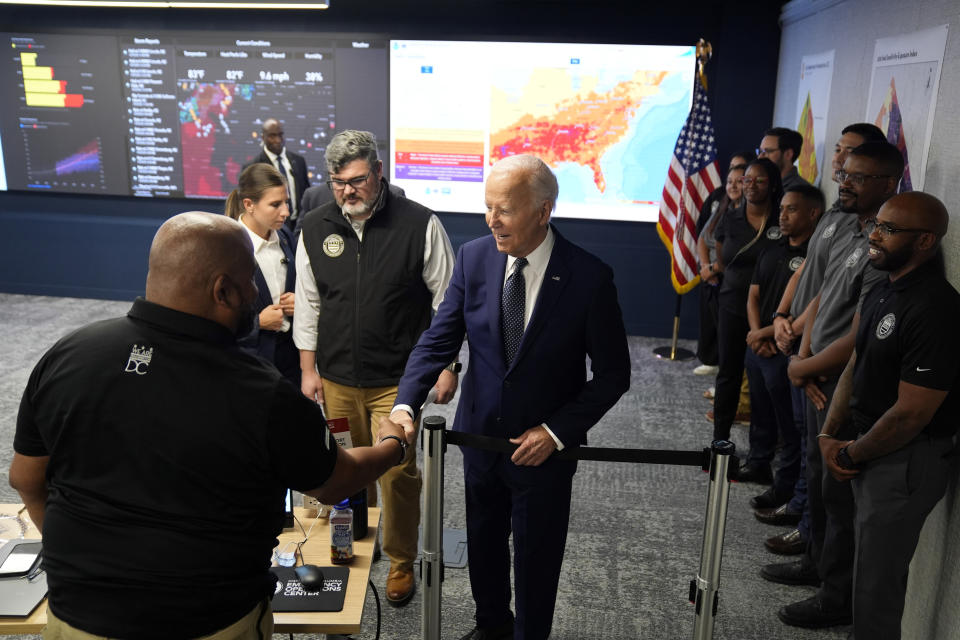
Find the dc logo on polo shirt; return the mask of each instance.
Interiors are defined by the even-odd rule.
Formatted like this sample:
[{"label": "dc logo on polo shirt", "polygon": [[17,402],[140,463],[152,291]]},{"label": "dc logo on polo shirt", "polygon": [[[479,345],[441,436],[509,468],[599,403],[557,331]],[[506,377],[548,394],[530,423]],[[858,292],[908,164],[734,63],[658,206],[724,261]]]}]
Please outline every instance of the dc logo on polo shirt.
[{"label": "dc logo on polo shirt", "polygon": [[339,256],[343,253],[345,246],[344,239],[338,234],[333,233],[327,236],[323,242],[322,247],[324,253],[329,257],[335,258]]},{"label": "dc logo on polo shirt", "polygon": [[823,239],[827,239],[831,238],[834,234],[836,230],[836,223],[834,222],[824,229],[823,233],[821,237]]},{"label": "dc logo on polo shirt", "polygon": [[891,334],[895,326],[896,321],[895,314],[889,313],[882,318],[878,324],[875,333],[877,338],[881,340],[885,339]]},{"label": "dc logo on polo shirt", "polygon": [[773,226],[768,229],[766,233],[767,238],[773,240],[779,240],[782,236],[782,232],[778,226]]},{"label": "dc logo on polo shirt", "polygon": [[805,259],[801,256],[795,256],[789,261],[788,266],[791,271],[796,271],[802,264]]},{"label": "dc logo on polo shirt", "polygon": [[148,372],[147,369],[151,362],[153,353],[153,347],[148,348],[145,346],[141,346],[134,344],[128,359],[124,372],[133,373],[140,375],[144,375]]},{"label": "dc logo on polo shirt", "polygon": [[862,247],[857,247],[848,257],[845,262],[845,267],[848,268],[855,266],[861,257],[863,255],[864,251]]}]

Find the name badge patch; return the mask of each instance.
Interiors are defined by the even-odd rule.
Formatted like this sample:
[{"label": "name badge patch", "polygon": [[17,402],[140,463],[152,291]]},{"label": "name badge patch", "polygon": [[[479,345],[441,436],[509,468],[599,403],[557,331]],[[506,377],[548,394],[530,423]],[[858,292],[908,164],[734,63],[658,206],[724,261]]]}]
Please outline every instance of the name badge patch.
[{"label": "name badge patch", "polygon": [[845,267],[850,268],[856,265],[859,260],[864,252],[863,247],[857,247],[848,257],[845,262]]},{"label": "name badge patch", "polygon": [[330,234],[324,239],[322,246],[323,252],[329,257],[335,258],[340,256],[343,252],[345,248],[345,240],[338,234]]},{"label": "name badge patch", "polygon": [[894,313],[889,313],[882,318],[878,324],[876,330],[876,337],[880,340],[887,338],[892,332],[896,323],[896,319]]}]

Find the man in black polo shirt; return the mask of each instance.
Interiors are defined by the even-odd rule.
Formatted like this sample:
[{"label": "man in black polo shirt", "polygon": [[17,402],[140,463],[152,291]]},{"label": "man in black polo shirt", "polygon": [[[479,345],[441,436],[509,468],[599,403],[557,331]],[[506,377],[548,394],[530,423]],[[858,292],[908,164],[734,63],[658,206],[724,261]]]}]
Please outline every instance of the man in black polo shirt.
[{"label": "man in black polo shirt", "polygon": [[867,295],[859,315],[855,350],[839,381],[819,442],[823,459],[831,474],[840,482],[851,480],[855,503],[856,542],[853,607],[854,635],[861,640],[899,639],[909,565],[926,517],[944,494],[948,479],[948,458],[960,418],[960,340],[954,320],[960,312],[960,294],[946,281],[939,244],[948,227],[948,214],[941,201],[925,193],[912,192],[893,197],[880,210],[871,225],[869,258],[875,267],[890,274]]},{"label": "man in black polo shirt", "polygon": [[[163,640],[211,635],[222,638],[269,638],[272,630],[270,556],[282,526],[284,497],[288,486],[332,503],[358,490],[396,464],[405,448],[400,440],[349,451],[340,450],[326,428],[321,412],[270,364],[238,348],[235,336],[249,333],[257,294],[251,241],[241,225],[225,216],[186,212],[163,223],[151,246],[145,298],[136,301],[126,317],[95,323],[67,335],[45,354],[29,377],[17,421],[9,483],[19,492],[43,539],[49,598],[47,637],[76,639],[78,631],[99,636]],[[385,422],[380,432],[402,438],[402,431]]]},{"label": "man in black polo shirt", "polygon": [[789,500],[800,469],[801,429],[794,421],[791,399],[791,387],[787,374],[788,357],[778,351],[774,339],[773,319],[787,283],[803,262],[808,242],[825,207],[823,194],[816,188],[809,184],[790,187],[781,199],[779,220],[782,239],[765,247],[758,258],[748,296],[747,313],[751,329],[746,338],[748,346],[745,362],[751,397],[750,452],[741,474],[753,473],[762,477],[770,477],[770,466],[775,454],[779,437],[783,444],[773,484],[767,491],[751,499],[753,508],[775,508]]}]

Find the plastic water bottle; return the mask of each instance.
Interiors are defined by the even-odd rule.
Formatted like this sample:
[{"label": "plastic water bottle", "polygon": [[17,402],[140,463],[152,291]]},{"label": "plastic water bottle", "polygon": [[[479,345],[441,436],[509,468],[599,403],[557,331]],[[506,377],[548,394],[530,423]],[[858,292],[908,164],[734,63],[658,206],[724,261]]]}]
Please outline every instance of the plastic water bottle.
[{"label": "plastic water bottle", "polygon": [[350,500],[346,499],[335,506],[329,521],[331,541],[331,563],[336,564],[348,564],[352,562],[354,556],[353,549],[353,512],[350,506]]}]

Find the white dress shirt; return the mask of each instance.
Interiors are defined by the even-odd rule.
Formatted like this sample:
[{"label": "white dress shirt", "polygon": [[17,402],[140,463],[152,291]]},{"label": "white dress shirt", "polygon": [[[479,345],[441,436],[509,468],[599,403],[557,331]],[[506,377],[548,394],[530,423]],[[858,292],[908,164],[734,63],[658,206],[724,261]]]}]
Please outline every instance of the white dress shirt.
[{"label": "white dress shirt", "polygon": [[[295,292],[295,307],[296,321],[293,334],[294,342],[299,350],[316,351],[318,338],[317,329],[321,301],[315,278],[310,264],[306,237],[301,234],[296,253],[296,262],[297,274]],[[432,295],[432,308],[435,313],[442,300],[454,268],[455,258],[450,241],[437,216],[432,213],[427,224],[424,251],[423,281]],[[343,214],[361,242],[366,221],[353,221],[348,215]]]},{"label": "white dress shirt", "polygon": [[[243,223],[243,227],[247,231],[253,245],[255,258],[269,290],[270,296],[273,304],[279,304],[280,297],[284,292],[288,266],[285,262],[285,257],[279,242],[279,236],[276,231],[271,229],[266,240],[262,238]],[[289,318],[284,314],[283,323],[280,331],[285,332],[290,330],[291,323]],[[243,214],[239,220],[243,222]]]},{"label": "white dress shirt", "polygon": [[[284,176],[287,182],[288,199],[290,203],[290,217],[295,219],[298,215],[296,197],[296,184],[292,172],[292,166],[288,157],[287,158],[285,146],[279,155],[283,160],[283,164],[285,172]],[[276,168],[277,164],[277,154],[272,153],[265,145],[262,149],[274,167]]]}]

